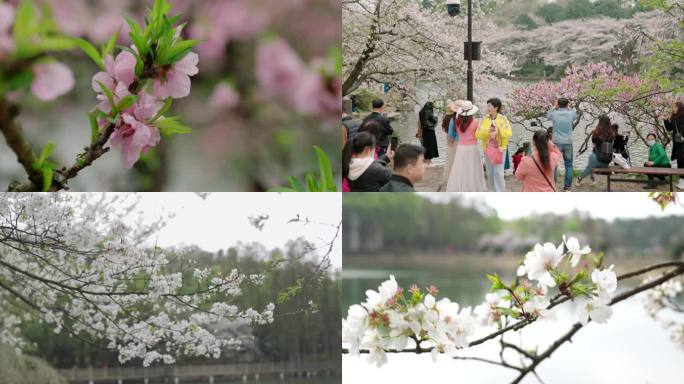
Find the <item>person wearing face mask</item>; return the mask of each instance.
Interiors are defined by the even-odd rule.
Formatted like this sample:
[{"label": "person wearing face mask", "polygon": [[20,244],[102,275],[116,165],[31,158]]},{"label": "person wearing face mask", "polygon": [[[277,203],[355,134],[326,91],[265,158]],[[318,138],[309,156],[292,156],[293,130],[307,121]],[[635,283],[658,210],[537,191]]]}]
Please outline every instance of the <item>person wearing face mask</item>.
[{"label": "person wearing face mask", "polygon": [[349,187],[352,192],[377,192],[392,178],[393,172],[387,166],[393,155],[393,151],[389,150],[387,154],[381,156],[375,161],[375,149],[376,143],[375,138],[370,132],[360,132],[348,141],[343,151],[343,176],[349,180]]},{"label": "person wearing face mask", "polygon": [[[657,142],[657,137],[654,132],[647,135],[647,144],[649,147],[649,156],[648,161],[643,165],[646,167],[655,167],[670,168],[671,164],[664,147],[661,143]],[[654,177],[664,181],[666,180],[665,176],[661,175],[656,176],[652,175],[648,175],[649,181],[643,188],[646,189],[653,189],[657,187],[653,181]]]},{"label": "person wearing face mask", "polygon": [[409,144],[399,146],[395,152],[393,160],[394,164],[394,174],[388,183],[380,189],[380,192],[415,192],[414,185],[422,180],[425,174],[426,163],[424,157],[425,151],[423,147]]}]

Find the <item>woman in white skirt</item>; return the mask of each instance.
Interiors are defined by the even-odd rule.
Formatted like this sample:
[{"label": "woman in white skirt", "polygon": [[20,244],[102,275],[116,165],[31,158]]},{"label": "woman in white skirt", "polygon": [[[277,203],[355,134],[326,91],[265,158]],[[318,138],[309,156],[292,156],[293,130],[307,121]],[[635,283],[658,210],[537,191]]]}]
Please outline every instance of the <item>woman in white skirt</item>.
[{"label": "woman in white skirt", "polygon": [[479,122],[473,117],[478,111],[478,108],[469,101],[465,101],[462,106],[456,122],[456,126],[459,136],[459,143],[454,158],[447,184],[447,192],[481,192],[486,191],[486,187],[482,159],[478,143],[475,134],[479,126]]},{"label": "woman in white skirt", "polygon": [[448,180],[451,173],[451,169],[458,144],[459,136],[456,126],[456,121],[461,107],[463,103],[463,100],[457,100],[448,104],[446,113],[444,118],[443,125],[444,130],[447,135],[448,150],[446,163],[444,169],[444,175],[445,185]]}]

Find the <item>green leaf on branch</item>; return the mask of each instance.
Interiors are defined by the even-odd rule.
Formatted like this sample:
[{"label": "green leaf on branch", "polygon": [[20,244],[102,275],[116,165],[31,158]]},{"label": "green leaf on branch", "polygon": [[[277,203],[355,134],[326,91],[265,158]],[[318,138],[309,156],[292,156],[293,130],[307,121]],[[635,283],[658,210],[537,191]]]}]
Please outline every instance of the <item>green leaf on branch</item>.
[{"label": "green leaf on branch", "polygon": [[16,45],[16,56],[20,58],[24,58],[31,55],[33,49],[34,40],[37,36],[38,32],[38,20],[34,3],[30,0],[23,0],[16,9],[14,24],[12,34],[14,37]]},{"label": "green leaf on branch", "polygon": [[165,115],[170,109],[173,103],[173,99],[171,98],[167,98],[164,102],[164,104],[157,114],[152,118],[151,122],[153,123],[155,122]]},{"label": "green leaf on branch", "polygon": [[603,265],[605,254],[604,252],[600,252],[599,254],[594,256],[592,259],[592,260],[594,267],[598,269],[599,268]]},{"label": "green leaf on branch", "polygon": [[52,154],[53,153],[55,148],[56,148],[56,144],[53,142],[49,142],[43,149],[39,157],[35,162],[33,165],[34,170],[37,170],[42,169],[43,165],[45,164],[47,160]]},{"label": "green leaf on branch", "polygon": [[121,100],[117,106],[118,111],[123,111],[127,109],[137,102],[138,98],[136,95],[128,95]]},{"label": "green leaf on branch", "polygon": [[490,281],[492,284],[490,291],[496,291],[502,289],[506,289],[506,287],[501,280],[497,273],[493,274],[495,275],[489,275],[488,273],[487,277]]},{"label": "green leaf on branch", "polygon": [[106,96],[108,100],[109,104],[112,108],[113,109],[111,114],[115,114],[119,111],[115,108],[118,106],[114,103],[114,96],[111,90],[105,85],[102,82],[98,81],[96,82],[100,85],[101,89]]},{"label": "green leaf on branch", "polygon": [[73,38],[65,37],[42,37],[36,46],[36,50],[53,52],[66,51],[71,50],[79,46],[74,40]]},{"label": "green leaf on branch", "polygon": [[109,40],[106,45],[105,44],[102,48],[101,56],[103,61],[105,60],[107,56],[113,52],[117,41],[119,36],[119,31],[116,31]]},{"label": "green leaf on branch", "polygon": [[299,180],[294,177],[289,177],[288,181],[293,192],[306,192],[305,188]]},{"label": "green leaf on branch", "polygon": [[166,137],[170,137],[177,134],[188,134],[192,132],[192,129],[188,127],[181,123],[178,117],[164,117],[156,121],[155,124],[159,129],[161,134]]},{"label": "green leaf on branch", "polygon": [[43,182],[43,192],[47,192],[49,191],[52,184],[54,172],[52,166],[45,166],[42,168]]},{"label": "green leaf on branch", "polygon": [[47,160],[53,153],[57,145],[53,142],[49,142],[43,149],[39,157],[32,166],[34,170],[42,173],[43,181],[43,192],[48,192],[52,184],[53,176],[55,164]]},{"label": "green leaf on branch", "polygon": [[83,39],[79,38],[73,39],[74,44],[78,47],[90,58],[103,70],[105,69],[103,58],[95,47],[89,42]]},{"label": "green leaf on branch", "polygon": [[88,114],[88,115],[91,128],[91,145],[96,143],[99,137],[99,130],[98,117],[96,113],[92,112]]}]

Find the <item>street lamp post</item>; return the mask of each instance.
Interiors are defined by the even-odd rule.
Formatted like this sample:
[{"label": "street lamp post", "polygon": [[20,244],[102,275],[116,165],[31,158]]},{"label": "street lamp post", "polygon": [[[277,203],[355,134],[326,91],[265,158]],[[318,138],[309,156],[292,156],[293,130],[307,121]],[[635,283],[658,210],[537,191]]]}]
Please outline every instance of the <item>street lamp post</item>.
[{"label": "street lamp post", "polygon": [[[468,40],[465,49],[465,55],[468,62],[467,77],[467,99],[472,102],[474,101],[473,92],[474,83],[473,60],[479,59],[479,54],[475,58],[476,53],[474,49],[472,38],[472,0],[468,0]],[[452,17],[458,16],[460,14],[461,4],[461,0],[447,0],[446,2],[448,14]]]}]

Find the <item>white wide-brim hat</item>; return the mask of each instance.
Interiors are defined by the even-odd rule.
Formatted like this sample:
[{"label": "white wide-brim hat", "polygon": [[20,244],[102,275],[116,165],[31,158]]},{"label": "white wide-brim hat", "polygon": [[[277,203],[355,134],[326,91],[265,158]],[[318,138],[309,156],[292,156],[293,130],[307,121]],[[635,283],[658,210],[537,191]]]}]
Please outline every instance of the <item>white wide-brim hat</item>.
[{"label": "white wide-brim hat", "polygon": [[461,111],[458,115],[465,116],[472,116],[476,114],[479,110],[477,106],[475,106],[472,102],[468,101],[464,101],[464,102],[461,107]]}]

